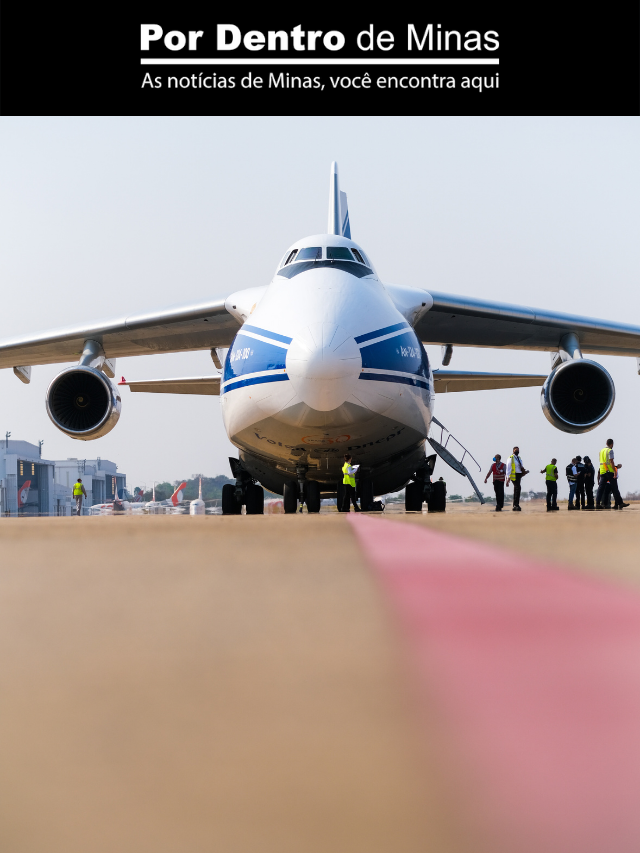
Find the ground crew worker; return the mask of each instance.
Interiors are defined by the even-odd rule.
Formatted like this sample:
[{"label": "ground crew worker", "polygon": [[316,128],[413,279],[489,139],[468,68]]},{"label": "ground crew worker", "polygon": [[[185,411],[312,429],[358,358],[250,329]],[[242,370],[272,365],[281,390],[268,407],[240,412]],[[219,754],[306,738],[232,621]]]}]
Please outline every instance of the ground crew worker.
[{"label": "ground crew worker", "polygon": [[507,463],[507,478],[506,485],[508,488],[511,481],[514,485],[513,506],[512,511],[522,511],[519,503],[521,491],[521,478],[528,473],[523,464],[519,455],[519,447],[515,446],[511,455]]},{"label": "ground crew worker", "polygon": [[574,457],[566,467],[566,474],[569,485],[569,493],[568,510],[573,510],[577,507],[574,506],[574,501],[577,485],[578,472],[576,466],[576,458]]},{"label": "ground crew worker", "polygon": [[593,492],[595,480],[595,469],[589,457],[585,455],[584,460],[584,484],[586,499],[586,505],[583,509],[590,510],[594,510],[594,496]]},{"label": "ground crew worker", "polygon": [[496,512],[501,512],[504,505],[504,491],[506,471],[506,464],[501,462],[501,454],[496,454],[493,462],[485,478],[485,484],[492,473],[493,475],[493,485],[496,498]]},{"label": "ground crew worker", "polygon": [[355,474],[357,469],[351,465],[352,459],[351,454],[344,454],[344,463],[342,468],[343,476],[343,496],[341,512],[350,512],[350,500],[352,503],[356,512],[360,511],[356,501],[356,489]]},{"label": "ground crew worker", "polygon": [[[605,509],[611,509],[611,485],[609,481],[604,483],[604,489],[601,501],[602,507]],[[601,476],[599,468],[599,464],[598,466],[597,479],[598,487],[600,486]]]},{"label": "ground crew worker", "polygon": [[557,503],[557,482],[558,478],[557,459],[552,458],[551,463],[544,467],[540,473],[545,473],[545,477],[547,493],[546,501],[547,503],[547,512],[559,510]]},{"label": "ground crew worker", "polygon": [[585,489],[585,465],[582,460],[582,457],[578,455],[576,457],[576,466],[577,476],[576,485],[575,508],[584,510],[586,502]]},{"label": "ground crew worker", "polygon": [[76,503],[76,515],[80,516],[81,514],[83,495],[85,498],[87,495],[85,488],[80,477],[74,485],[73,490],[73,495],[75,499]]},{"label": "ground crew worker", "polygon": [[614,443],[613,439],[608,439],[605,447],[600,452],[599,463],[600,480],[596,497],[596,510],[601,510],[605,508],[602,503],[605,487],[609,482],[615,503],[614,509],[622,509],[630,504],[624,503],[620,495],[617,482],[618,476],[618,470],[622,465],[615,465],[613,447]]}]

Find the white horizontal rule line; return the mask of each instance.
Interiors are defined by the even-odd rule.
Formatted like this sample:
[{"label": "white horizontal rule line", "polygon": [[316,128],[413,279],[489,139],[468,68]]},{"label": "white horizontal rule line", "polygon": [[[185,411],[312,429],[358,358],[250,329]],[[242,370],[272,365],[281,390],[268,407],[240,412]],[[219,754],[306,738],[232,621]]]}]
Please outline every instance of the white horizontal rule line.
[{"label": "white horizontal rule line", "polygon": [[375,65],[384,66],[391,66],[486,65],[499,65],[499,58],[363,58],[292,58],[287,58],[140,58],[141,65],[165,65],[170,66],[193,65],[247,66],[252,65],[275,66],[332,66],[371,66]]}]

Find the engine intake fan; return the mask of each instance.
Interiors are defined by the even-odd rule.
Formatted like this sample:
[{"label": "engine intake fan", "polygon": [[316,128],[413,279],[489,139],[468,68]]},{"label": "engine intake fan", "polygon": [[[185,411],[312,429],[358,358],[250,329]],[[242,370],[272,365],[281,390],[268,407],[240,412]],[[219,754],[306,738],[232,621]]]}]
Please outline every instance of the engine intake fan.
[{"label": "engine intake fan", "polygon": [[105,435],[111,431],[119,420],[121,408],[121,399],[119,394],[103,373],[92,367],[81,365],[68,368],[55,377],[47,390],[46,401],[47,412],[54,425],[68,436],[82,440],[92,440]]},{"label": "engine intake fan", "polygon": [[600,365],[588,359],[576,359],[562,363],[550,373],[541,391],[541,403],[543,411],[548,420],[557,428],[568,433],[578,434],[590,431],[603,422],[612,410],[615,399],[615,388],[611,375]]}]

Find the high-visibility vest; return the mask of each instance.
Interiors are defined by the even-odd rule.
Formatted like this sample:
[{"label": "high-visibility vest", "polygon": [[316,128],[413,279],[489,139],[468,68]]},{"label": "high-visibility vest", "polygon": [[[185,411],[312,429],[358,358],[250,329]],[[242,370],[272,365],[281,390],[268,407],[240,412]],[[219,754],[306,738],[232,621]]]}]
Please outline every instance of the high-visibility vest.
[{"label": "high-visibility vest", "polygon": [[613,464],[609,458],[608,454],[611,449],[607,446],[601,450],[599,459],[600,463],[600,475],[608,472],[614,473],[615,471]]},{"label": "high-visibility vest", "polygon": [[556,474],[555,474],[557,465],[549,464],[546,467],[546,481],[556,481]]},{"label": "high-visibility vest", "polygon": [[515,457],[513,453],[509,458],[508,467],[508,471],[507,469],[508,476],[511,481],[515,481],[516,477]]},{"label": "high-visibility vest", "polygon": [[73,487],[73,492],[74,498],[83,494],[83,484],[78,482],[76,482]]},{"label": "high-visibility vest", "polygon": [[356,484],[355,477],[349,475],[348,471],[350,464],[346,461],[342,468],[343,476],[343,484],[348,484],[355,488]]}]

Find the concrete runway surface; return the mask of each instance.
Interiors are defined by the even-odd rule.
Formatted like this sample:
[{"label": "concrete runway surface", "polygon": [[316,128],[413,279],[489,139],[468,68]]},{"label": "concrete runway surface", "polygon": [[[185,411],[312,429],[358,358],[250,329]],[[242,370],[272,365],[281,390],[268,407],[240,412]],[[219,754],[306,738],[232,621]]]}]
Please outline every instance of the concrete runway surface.
[{"label": "concrete runway surface", "polygon": [[[446,725],[423,691],[418,701],[391,602],[346,517],[325,510],[318,516],[1,519],[0,524],[0,849],[9,853],[276,853],[357,853],[480,850],[484,844],[469,835],[447,781],[439,743]],[[389,513],[386,520],[446,532],[563,563],[573,571],[599,575],[633,587],[640,581],[640,512],[634,507],[623,512],[546,514],[533,502],[520,513],[492,513],[488,507],[453,507],[444,515]]]}]

